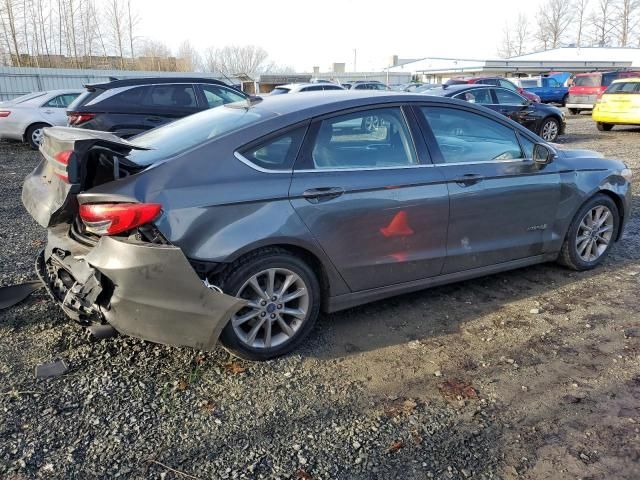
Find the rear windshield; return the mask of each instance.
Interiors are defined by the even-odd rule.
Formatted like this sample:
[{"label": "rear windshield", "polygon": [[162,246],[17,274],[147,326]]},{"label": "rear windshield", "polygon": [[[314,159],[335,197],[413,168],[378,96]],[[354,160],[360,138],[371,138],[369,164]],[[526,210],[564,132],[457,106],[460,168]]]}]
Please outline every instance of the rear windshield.
[{"label": "rear windshield", "polygon": [[86,90],[76,97],[76,98],[68,107],[69,110],[73,110],[84,104],[86,98],[90,96],[93,92]]},{"label": "rear windshield", "polygon": [[608,88],[605,93],[608,94],[625,94],[640,93],[640,82],[617,82],[611,84]]},{"label": "rear windshield", "polygon": [[132,143],[144,147],[150,148],[152,150],[134,150],[128,155],[128,159],[140,165],[148,165],[169,158],[209,140],[219,137],[250,124],[255,123],[272,115],[271,113],[241,106],[246,102],[239,102],[203,111],[183,118],[141,134],[131,139]]},{"label": "rear windshield", "polygon": [[46,92],[35,92],[17,97],[10,100],[8,101],[15,104],[19,104],[28,101],[42,96],[46,94]]},{"label": "rear windshield", "polygon": [[593,87],[599,87],[601,83],[601,75],[587,75],[583,76],[576,76],[574,82],[574,86]]}]

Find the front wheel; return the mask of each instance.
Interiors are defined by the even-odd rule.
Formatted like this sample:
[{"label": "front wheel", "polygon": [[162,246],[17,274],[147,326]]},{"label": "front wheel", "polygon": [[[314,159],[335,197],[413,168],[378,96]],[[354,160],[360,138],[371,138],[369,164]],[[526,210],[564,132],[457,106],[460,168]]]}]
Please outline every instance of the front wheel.
[{"label": "front wheel", "polygon": [[544,119],[540,128],[539,135],[542,138],[546,141],[550,142],[554,142],[558,138],[560,129],[560,124],[555,118],[551,118]]},{"label": "front wheel", "polygon": [[596,125],[598,130],[601,131],[610,131],[613,127],[615,125],[607,123],[597,122]]},{"label": "front wheel", "polygon": [[606,195],[598,194],[585,203],[576,214],[570,226],[559,256],[558,262],[572,269],[581,271],[594,268],[602,262],[609,252],[614,241],[617,236],[620,223],[619,211],[614,201]]},{"label": "front wheel", "polygon": [[278,248],[268,248],[254,253],[230,265],[220,279],[220,286],[227,293],[246,300],[247,304],[231,318],[220,336],[220,340],[224,347],[236,356],[250,360],[265,360],[286,354],[296,348],[311,330],[319,314],[321,298],[320,286],[316,276],[307,263],[300,258]]},{"label": "front wheel", "polygon": [[30,147],[35,150],[39,149],[43,139],[43,129],[50,125],[42,123],[38,123],[30,126],[27,130],[25,134],[25,138]]}]

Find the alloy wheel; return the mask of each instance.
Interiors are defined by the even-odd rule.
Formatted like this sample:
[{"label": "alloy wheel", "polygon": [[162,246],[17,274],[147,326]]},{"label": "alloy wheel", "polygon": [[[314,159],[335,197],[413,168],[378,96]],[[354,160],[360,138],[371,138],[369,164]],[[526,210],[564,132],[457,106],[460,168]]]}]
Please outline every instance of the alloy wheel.
[{"label": "alloy wheel", "polygon": [[598,205],[588,211],[581,221],[578,228],[576,236],[576,250],[579,257],[584,261],[589,262],[593,262],[602,256],[607,249],[612,239],[614,224],[613,214],[609,208],[603,205]]},{"label": "alloy wheel", "polygon": [[300,276],[291,270],[280,268],[269,268],[254,275],[245,282],[239,290],[237,296],[248,301],[247,305],[232,317],[231,322],[234,331],[240,340],[246,345],[252,348],[261,349],[273,348],[290,340],[302,326],[308,315],[310,304],[310,296],[308,288]]},{"label": "alloy wheel", "polygon": [[554,120],[550,120],[545,122],[542,128],[541,132],[541,136],[544,140],[548,141],[552,141],[556,139],[558,135],[558,124]]},{"label": "alloy wheel", "polygon": [[43,138],[43,128],[38,128],[34,130],[33,131],[31,135],[31,139],[34,145],[40,146],[42,142]]}]

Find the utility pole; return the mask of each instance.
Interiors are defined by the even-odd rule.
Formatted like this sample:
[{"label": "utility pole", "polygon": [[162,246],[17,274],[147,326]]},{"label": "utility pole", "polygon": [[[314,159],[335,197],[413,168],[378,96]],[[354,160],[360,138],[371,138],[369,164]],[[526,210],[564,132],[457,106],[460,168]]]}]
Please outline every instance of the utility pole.
[{"label": "utility pole", "polygon": [[354,48],[353,50],[354,54],[354,72],[357,72],[357,49]]}]

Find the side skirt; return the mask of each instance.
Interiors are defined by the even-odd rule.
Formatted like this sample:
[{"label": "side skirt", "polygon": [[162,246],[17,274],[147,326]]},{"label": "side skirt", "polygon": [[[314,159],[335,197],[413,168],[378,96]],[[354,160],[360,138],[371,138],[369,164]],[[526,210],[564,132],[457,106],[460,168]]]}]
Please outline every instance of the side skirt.
[{"label": "side skirt", "polygon": [[428,288],[471,279],[546,262],[555,261],[558,254],[555,252],[501,263],[424,279],[346,294],[328,298],[326,312],[331,313],[398,295],[421,290]]}]

